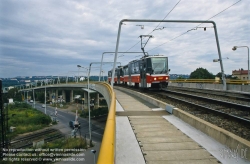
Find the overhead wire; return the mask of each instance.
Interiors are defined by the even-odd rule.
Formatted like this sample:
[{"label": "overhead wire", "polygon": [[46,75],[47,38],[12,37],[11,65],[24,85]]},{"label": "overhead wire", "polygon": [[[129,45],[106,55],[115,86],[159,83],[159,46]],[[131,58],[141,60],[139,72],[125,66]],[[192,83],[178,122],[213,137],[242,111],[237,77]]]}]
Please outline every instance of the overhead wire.
[{"label": "overhead wire", "polygon": [[[204,23],[200,23],[200,24],[189,30],[173,38],[168,41],[161,44],[147,51],[147,52],[152,51],[152,50],[157,48],[169,42],[174,40],[187,33],[193,30],[194,29],[200,28],[198,27],[202,24]],[[236,2],[223,10],[213,16],[206,20],[207,21],[217,16],[228,9],[240,2],[242,0],[240,0]]]},{"label": "overhead wire", "polygon": [[[175,5],[167,14],[163,19],[162,21],[166,19],[166,18],[175,8],[180,2],[182,0],[179,0]],[[127,52],[133,48],[139,43],[141,42],[139,41],[131,47],[126,51],[124,52]],[[148,35],[152,33],[153,31],[154,33],[154,31],[158,26],[159,28],[159,25],[163,22],[159,22],[159,24],[154,28],[155,29],[151,31]],[[118,56],[123,56],[121,55],[125,56],[122,54]]]},{"label": "overhead wire", "polygon": [[167,16],[171,13],[180,2],[182,0],[179,0],[175,5],[164,18],[160,23],[159,21],[159,23],[154,29],[154,30],[151,30],[153,31],[148,34],[149,35],[150,34],[155,31],[156,28],[158,28],[160,24],[161,24],[163,20],[165,20]]}]

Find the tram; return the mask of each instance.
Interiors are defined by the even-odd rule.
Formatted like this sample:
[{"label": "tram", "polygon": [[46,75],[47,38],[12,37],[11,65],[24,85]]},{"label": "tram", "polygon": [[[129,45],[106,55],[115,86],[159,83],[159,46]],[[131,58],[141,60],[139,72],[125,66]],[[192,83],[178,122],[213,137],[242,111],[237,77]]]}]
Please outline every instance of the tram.
[{"label": "tram", "polygon": [[[121,66],[115,69],[114,84],[117,85],[124,85],[133,86],[141,88],[165,88],[168,86],[170,69],[168,67],[168,57],[163,56],[159,55],[154,55],[156,56],[147,56],[140,58],[142,59],[132,61],[127,64],[128,65],[122,66]],[[111,83],[112,71],[111,69],[109,72],[108,70],[108,79],[109,83]]]}]

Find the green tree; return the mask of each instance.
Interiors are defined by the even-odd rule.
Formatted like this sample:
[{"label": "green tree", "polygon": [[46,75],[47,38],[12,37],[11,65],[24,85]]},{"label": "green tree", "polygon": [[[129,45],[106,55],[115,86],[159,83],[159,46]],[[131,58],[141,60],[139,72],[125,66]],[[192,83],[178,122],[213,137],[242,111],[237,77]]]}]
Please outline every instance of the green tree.
[{"label": "green tree", "polygon": [[220,77],[218,78],[222,79],[222,73],[220,72],[216,74],[216,77]]},{"label": "green tree", "polygon": [[197,68],[195,71],[191,72],[190,77],[190,79],[214,79],[214,75],[211,73],[207,71],[209,70],[202,68]]},{"label": "green tree", "polygon": [[38,93],[37,94],[37,100],[41,101],[39,102],[44,102],[45,100],[45,96],[44,92],[40,92]]},{"label": "green tree", "polygon": [[13,98],[13,101],[22,101],[22,95],[20,92],[19,93],[17,88],[13,88],[9,90],[8,93],[3,96],[3,101],[6,103],[8,103],[8,99]]}]

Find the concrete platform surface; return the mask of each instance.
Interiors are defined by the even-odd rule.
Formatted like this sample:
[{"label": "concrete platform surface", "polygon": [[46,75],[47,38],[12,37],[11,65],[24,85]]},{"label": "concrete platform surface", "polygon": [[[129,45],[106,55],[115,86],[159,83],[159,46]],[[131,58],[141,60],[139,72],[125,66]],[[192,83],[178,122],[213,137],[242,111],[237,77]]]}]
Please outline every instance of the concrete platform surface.
[{"label": "concrete platform surface", "polygon": [[[181,120],[175,116],[162,113],[158,115],[153,115],[153,112],[165,112],[152,105],[149,105],[147,101],[143,101],[131,95],[128,95],[120,91],[115,90],[121,108],[123,108],[124,112],[117,112],[117,115],[123,114],[123,117],[128,119],[126,124],[126,128],[119,126],[125,123],[117,122],[117,136],[122,135],[126,136],[125,131],[133,132],[133,134],[128,134],[133,136],[133,140],[131,142],[135,143],[134,148],[137,153],[131,153],[131,158],[134,158],[133,154],[141,154],[141,155],[147,164],[163,164],[167,163],[174,164],[211,164],[223,163],[227,164],[240,163],[244,164],[249,163],[244,157],[241,150],[234,149],[230,149],[221,144],[210,137]],[[129,139],[128,136],[123,139],[120,138],[119,142],[117,144],[129,145]],[[121,116],[117,116],[117,120],[121,120]],[[128,151],[135,151],[132,149],[128,149]],[[142,151],[139,153],[138,148]],[[124,131],[120,130],[124,128]],[[124,163],[130,163],[129,161]],[[126,154],[124,156],[128,157]]]},{"label": "concrete platform surface", "polygon": [[[179,161],[181,162],[188,161],[192,162],[199,161],[198,163],[204,163],[209,161],[211,163],[218,163],[218,160],[215,158],[201,146],[195,142],[186,135],[181,131],[161,116],[154,116],[153,120],[148,117],[129,116],[130,123],[133,128],[138,141],[141,147],[146,163],[167,163]],[[160,127],[159,131],[153,131],[148,129],[157,128]],[[152,127],[150,126],[155,125]]]},{"label": "concrete platform surface", "polygon": [[249,164],[250,162],[246,160],[244,152],[245,151],[238,148],[236,146],[235,149],[230,149],[224,145],[223,145],[214,139],[200,131],[191,126],[180,119],[172,115],[168,115],[170,116],[163,116],[166,120],[173,124],[184,133],[200,145],[210,153],[217,159],[222,163],[229,164],[233,164],[237,163],[244,164]]},{"label": "concrete platform surface", "polygon": [[125,116],[120,116],[116,117],[116,150],[115,163],[118,164],[145,164],[145,161],[140,148],[137,140],[130,125],[128,118]]}]

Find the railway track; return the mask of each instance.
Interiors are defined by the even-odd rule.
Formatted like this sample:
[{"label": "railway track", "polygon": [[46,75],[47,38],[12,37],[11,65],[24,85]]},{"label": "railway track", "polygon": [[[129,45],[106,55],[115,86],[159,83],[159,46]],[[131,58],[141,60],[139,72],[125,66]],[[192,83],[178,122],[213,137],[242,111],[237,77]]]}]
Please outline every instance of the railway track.
[{"label": "railway track", "polygon": [[48,129],[41,131],[32,133],[24,136],[17,137],[13,140],[10,143],[10,147],[15,149],[24,148],[32,147],[33,143],[33,141],[39,140],[40,139],[44,139],[45,144],[47,142],[48,142],[64,137],[64,135],[56,129]]},{"label": "railway track", "polygon": [[185,93],[189,93],[193,95],[200,95],[204,97],[217,98],[222,100],[231,102],[239,104],[248,105],[250,106],[250,93],[246,93],[242,92],[243,93],[237,92],[233,92],[225,91],[227,92],[214,90],[204,89],[187,88],[179,87],[172,87],[172,86],[165,89],[168,91],[179,91]]},{"label": "railway track", "polygon": [[[203,91],[198,90],[198,94],[195,90],[188,92],[184,92],[180,90],[167,89],[163,91],[147,91],[149,90],[144,91],[137,89],[125,87],[128,89],[134,90],[138,92],[142,92],[147,95],[155,98],[172,105],[181,109],[187,112],[213,124],[231,132],[238,136],[239,136],[245,139],[250,140],[250,105],[245,105],[241,103],[237,103],[236,97],[242,97],[246,98],[246,103],[247,101],[248,95],[240,96],[240,94],[231,95],[220,92],[216,92],[210,95],[211,90],[209,93],[199,93]],[[235,96],[235,98],[228,99],[228,96],[232,97]],[[211,98],[211,95],[215,95],[216,97]],[[225,96],[227,99],[227,101],[224,100]],[[242,100],[237,101],[243,101]]]},{"label": "railway track", "polygon": [[192,105],[199,107],[204,110],[215,113],[216,114],[221,115],[225,117],[228,117],[235,120],[246,124],[250,124],[250,118],[249,120],[250,110],[250,106],[246,105],[239,104],[227,101],[205,97],[197,95],[174,91],[164,90],[166,91],[157,94],[161,95],[166,96],[166,97],[179,100]]}]

